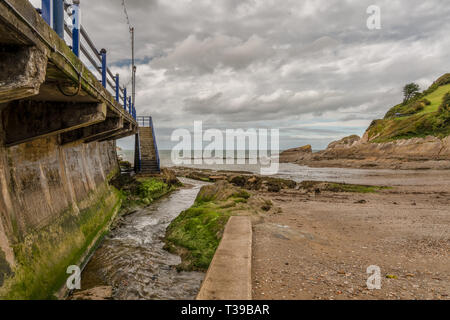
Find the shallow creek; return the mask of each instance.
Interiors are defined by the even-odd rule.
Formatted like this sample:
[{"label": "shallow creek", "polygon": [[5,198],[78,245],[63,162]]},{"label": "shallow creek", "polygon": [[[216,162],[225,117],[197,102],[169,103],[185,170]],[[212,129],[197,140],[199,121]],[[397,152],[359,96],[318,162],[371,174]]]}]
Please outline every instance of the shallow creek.
[{"label": "shallow creek", "polygon": [[205,274],[198,272],[177,272],[175,266],[180,264],[181,260],[179,256],[171,254],[163,249],[164,244],[163,240],[167,226],[184,210],[192,206],[199,190],[205,183],[187,179],[181,179],[183,183],[193,186],[180,189],[166,197],[155,202],[149,206],[125,217],[120,225],[112,231],[95,252],[82,274],[82,290],[104,285],[113,286],[113,297],[120,300],[133,299],[175,300],[182,299],[195,299]]}]

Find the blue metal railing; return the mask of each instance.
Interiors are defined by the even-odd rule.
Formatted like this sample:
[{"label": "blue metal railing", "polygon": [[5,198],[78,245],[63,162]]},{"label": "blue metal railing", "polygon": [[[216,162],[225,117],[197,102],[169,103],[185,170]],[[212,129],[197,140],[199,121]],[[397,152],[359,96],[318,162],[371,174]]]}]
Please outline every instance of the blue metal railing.
[{"label": "blue metal railing", "polygon": [[160,170],[160,160],[158,148],[156,140],[155,132],[152,117],[150,116],[137,116],[136,119],[140,127],[149,127],[152,129],[152,133],[154,146],[156,157],[157,165],[159,172]]},{"label": "blue metal railing", "polygon": [[[100,81],[105,89],[111,89],[114,96],[118,103],[123,105],[125,111],[129,112],[132,117],[136,120],[136,111],[135,106],[127,95],[127,91],[126,87],[120,87],[119,74],[113,75],[107,65],[107,53],[106,49],[97,50],[93,42],[84,28],[80,23],[80,0],[72,0],[70,4],[67,0],[42,0],[42,4],[41,13],[43,18],[63,40],[66,33],[71,39],[71,45],[73,53],[78,57],[82,54],[96,71],[99,72],[101,78]],[[65,22],[66,16],[70,17],[72,22],[72,27]],[[87,48],[81,41],[82,39],[87,44]]]}]

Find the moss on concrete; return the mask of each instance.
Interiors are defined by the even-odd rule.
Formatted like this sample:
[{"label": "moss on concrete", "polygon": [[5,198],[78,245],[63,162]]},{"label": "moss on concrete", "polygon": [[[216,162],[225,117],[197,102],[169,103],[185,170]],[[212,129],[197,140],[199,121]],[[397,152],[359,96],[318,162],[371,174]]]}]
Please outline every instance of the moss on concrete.
[{"label": "moss on concrete", "polygon": [[121,196],[118,191],[106,184],[79,205],[81,210],[78,214],[70,207],[59,219],[43,229],[34,232],[26,236],[24,240],[13,247],[16,260],[16,266],[14,270],[14,276],[6,280],[4,286],[0,292],[0,297],[7,299],[53,299],[58,290],[64,285],[67,278],[66,270],[71,264],[80,266],[93,246],[108,230],[109,225],[120,208]]},{"label": "moss on concrete", "polygon": [[112,184],[119,190],[123,200],[122,207],[122,211],[125,212],[133,211],[135,208],[148,205],[160,198],[176,189],[181,183],[170,184],[165,182],[162,177],[148,177],[136,178],[129,175],[122,175],[111,181]]},{"label": "moss on concrete", "polygon": [[4,281],[6,277],[8,277],[12,275],[12,271],[10,267],[10,266],[6,260],[6,257],[4,252],[0,249],[0,286],[2,286]]}]

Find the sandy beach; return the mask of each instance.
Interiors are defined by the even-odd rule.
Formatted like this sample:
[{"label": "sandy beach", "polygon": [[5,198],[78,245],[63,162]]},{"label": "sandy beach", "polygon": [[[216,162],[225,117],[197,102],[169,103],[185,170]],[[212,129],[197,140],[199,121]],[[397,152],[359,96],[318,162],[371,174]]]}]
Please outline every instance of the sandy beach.
[{"label": "sandy beach", "polygon": [[[283,189],[278,192],[252,191],[255,196],[269,200],[274,204],[269,212],[253,216],[253,262],[252,266],[253,298],[257,300],[270,299],[449,299],[450,289],[449,251],[450,245],[450,170],[428,170],[409,171],[375,170],[372,174],[362,175],[348,174],[345,182],[390,187],[373,193],[337,192],[315,189]],[[378,266],[381,271],[381,290],[369,290],[366,283],[369,276],[366,269],[370,266]],[[186,168],[186,172],[215,178],[234,174],[230,172],[215,172]],[[178,169],[178,175],[184,170]]]}]

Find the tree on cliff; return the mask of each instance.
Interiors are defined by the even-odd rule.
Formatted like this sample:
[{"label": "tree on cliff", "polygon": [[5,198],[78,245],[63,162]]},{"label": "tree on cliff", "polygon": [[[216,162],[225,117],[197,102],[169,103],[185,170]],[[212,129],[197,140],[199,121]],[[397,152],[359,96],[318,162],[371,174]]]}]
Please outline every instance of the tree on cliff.
[{"label": "tree on cliff", "polygon": [[439,108],[439,112],[442,114],[450,111],[450,92],[449,92],[444,96],[443,101]]},{"label": "tree on cliff", "polygon": [[403,89],[404,99],[404,103],[408,102],[411,98],[418,94],[420,90],[420,86],[418,84],[414,83],[412,83],[405,85],[405,87]]}]

